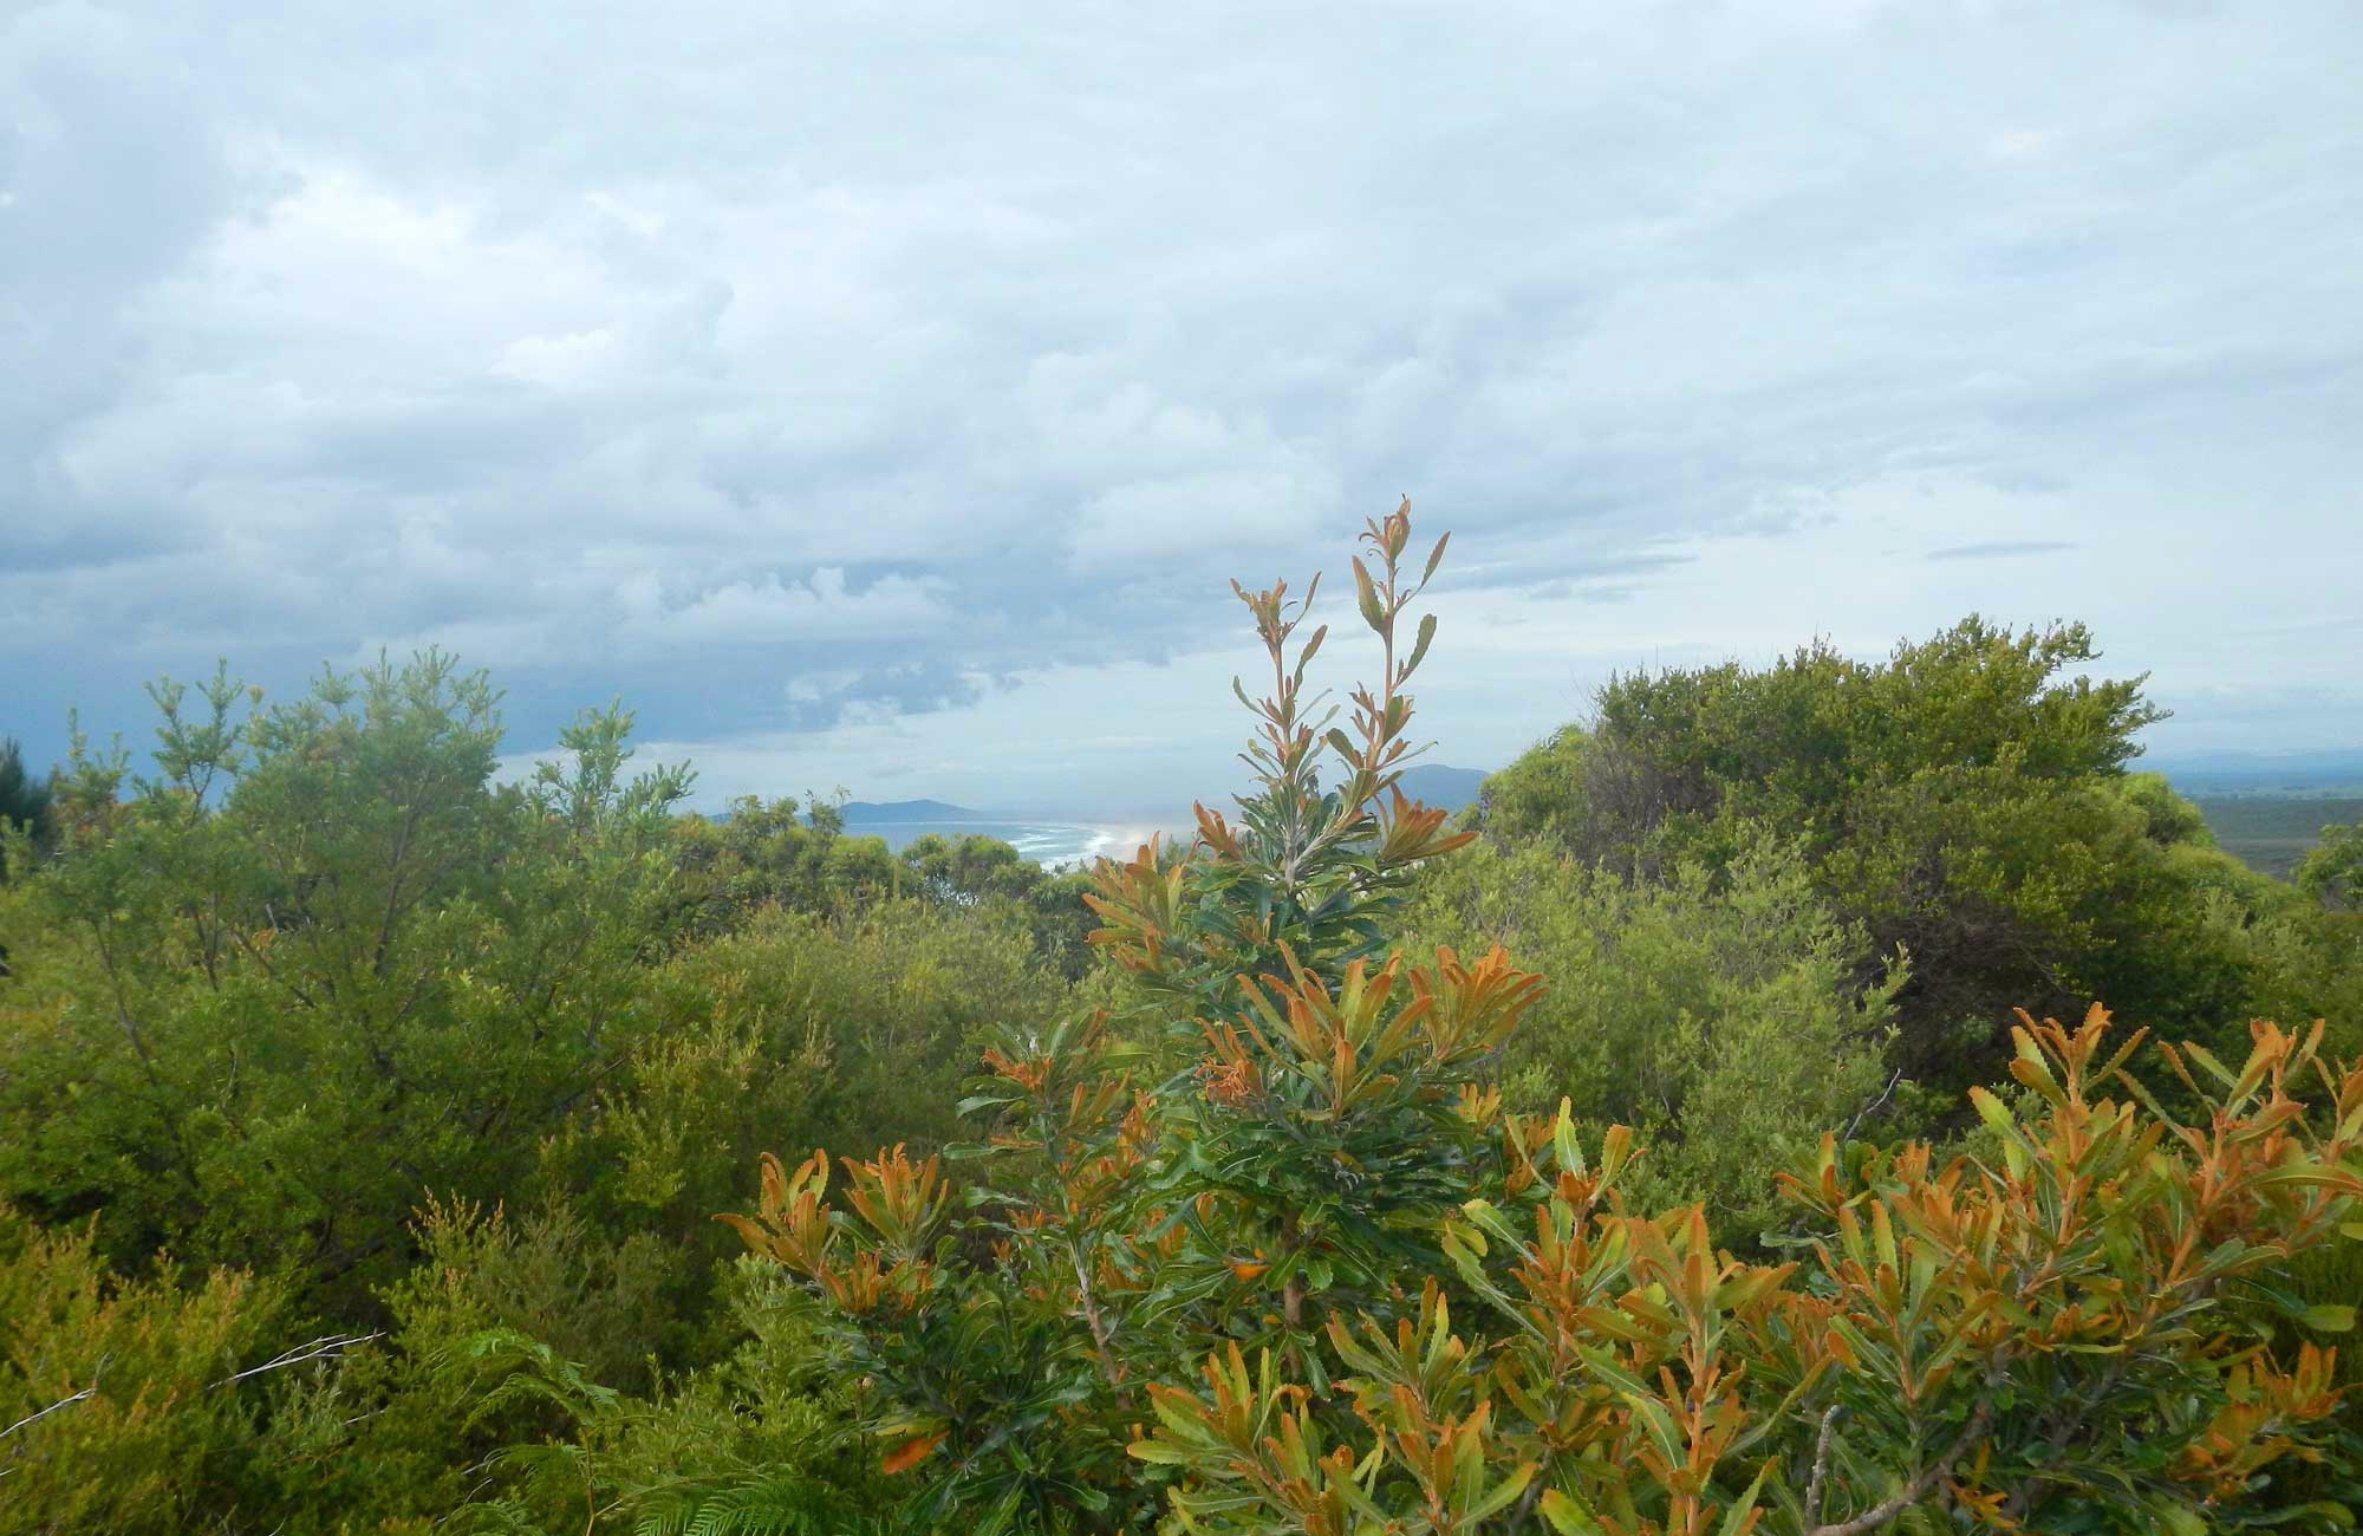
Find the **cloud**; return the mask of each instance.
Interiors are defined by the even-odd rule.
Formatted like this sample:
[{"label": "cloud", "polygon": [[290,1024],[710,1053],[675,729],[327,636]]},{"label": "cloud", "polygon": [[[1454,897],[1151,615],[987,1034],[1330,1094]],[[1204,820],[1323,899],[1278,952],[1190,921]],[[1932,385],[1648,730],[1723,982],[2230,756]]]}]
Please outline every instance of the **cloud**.
[{"label": "cloud", "polygon": [[1955,545],[1928,551],[1929,560],[1981,560],[2045,555],[2073,549],[2077,547],[2072,541],[2034,539],[2020,539]]},{"label": "cloud", "polygon": [[765,643],[790,640],[910,637],[940,629],[953,619],[938,597],[942,582],[888,575],[855,592],[849,588],[844,570],[825,566],[802,584],[773,576],[757,581],[735,581],[700,593],[679,605],[668,605],[650,585],[628,588],[625,601],[633,623],[653,640],[669,645]]},{"label": "cloud", "polygon": [[[1428,526],[1456,529],[1434,713],[1453,757],[1498,757],[1578,709],[1602,669],[1661,656],[1770,655],[1825,626],[1873,649],[1977,607],[2092,616],[2117,659],[2191,688],[2173,729],[2226,736],[2363,730],[2363,699],[2319,659],[2354,641],[2363,320],[2346,289],[2363,241],[2363,106],[2340,85],[2363,65],[2363,37],[2337,0],[2286,7],[2271,28],[2204,9],[1861,2],[1813,7],[1196,7],[1156,14],[1052,3],[1018,24],[951,6],[598,5],[563,29],[523,6],[426,0],[397,14],[315,8],[256,29],[231,6],[39,5],[0,25],[0,727],[54,754],[69,703],[102,727],[141,729],[137,681],[214,658],[283,690],[323,659],[439,642],[497,670],[521,750],[543,743],[575,705],[624,694],[654,735],[870,791],[874,780],[972,802],[1086,785],[1174,801],[1223,770],[1231,576],[1303,575],[1408,490]],[[2246,611],[2299,627],[2203,652],[2190,637]],[[1106,772],[1060,776],[1070,750]]]},{"label": "cloud", "polygon": [[1080,569],[1095,570],[1181,556],[1213,546],[1247,559],[1267,550],[1299,548],[1326,525],[1334,526],[1340,501],[1334,475],[1314,463],[1192,473],[1120,483],[1090,499],[1073,523],[1069,557]]}]

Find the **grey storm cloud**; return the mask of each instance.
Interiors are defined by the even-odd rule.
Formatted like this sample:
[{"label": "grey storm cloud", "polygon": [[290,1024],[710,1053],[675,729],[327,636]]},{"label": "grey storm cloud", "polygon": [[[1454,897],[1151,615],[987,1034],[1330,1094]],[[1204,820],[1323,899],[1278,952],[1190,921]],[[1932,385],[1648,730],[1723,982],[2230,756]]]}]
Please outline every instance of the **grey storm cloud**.
[{"label": "grey storm cloud", "polygon": [[[1572,712],[1600,670],[1692,655],[1765,654],[1819,632],[1873,648],[1966,610],[2092,616],[2126,665],[2187,686],[2202,736],[2211,699],[2286,697],[2289,729],[2357,733],[2363,685],[2320,657],[2355,649],[2362,402],[2363,32],[2343,2],[2275,6],[1832,3],[1440,6],[521,5],[420,3],[396,8],[38,5],[0,26],[0,728],[55,756],[70,704],[102,727],[137,728],[138,679],[213,661],[284,689],[318,664],[439,643],[495,670],[523,749],[579,704],[618,695],[731,788],[845,782],[990,799],[1184,792],[1232,722],[1168,700],[1232,666],[1225,576],[1305,571],[1406,490],[1457,542],[1443,598],[1462,644],[1436,718],[1450,756],[1495,759]],[[2194,642],[2193,604],[2289,621],[2242,644]]]}]

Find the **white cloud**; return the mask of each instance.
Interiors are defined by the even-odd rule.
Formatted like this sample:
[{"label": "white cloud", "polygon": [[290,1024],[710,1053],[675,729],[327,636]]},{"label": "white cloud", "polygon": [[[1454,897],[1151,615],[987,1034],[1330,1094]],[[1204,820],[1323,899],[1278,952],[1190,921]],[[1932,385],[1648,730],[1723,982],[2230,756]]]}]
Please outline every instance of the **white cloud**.
[{"label": "white cloud", "polygon": [[1326,525],[1335,527],[1340,497],[1335,475],[1313,464],[1262,470],[1220,470],[1120,483],[1092,498],[1075,521],[1070,545],[1078,568],[1094,570],[1165,559],[1197,550],[1217,548],[1239,559],[1254,560],[1272,548],[1300,548]]},{"label": "white cloud", "polygon": [[[1063,752],[1112,766],[1090,782],[1175,801],[1225,762],[1220,629],[1234,618],[1223,579],[1334,567],[1360,520],[1410,491],[1429,526],[1457,529],[1433,714],[1454,756],[1495,758],[1576,709],[1601,668],[1657,656],[1768,655],[1823,627],[1872,649],[1976,607],[2089,616],[2127,669],[2153,668],[2194,741],[2363,733],[2341,595],[2363,580],[2352,487],[2363,475],[2363,315],[2347,292],[2363,242],[2362,32],[2337,0],[2248,16],[2125,5],[1192,7],[1156,13],[1053,3],[1018,24],[956,6],[599,5],[563,29],[523,6],[427,2],[392,13],[309,8],[257,29],[232,7],[36,6],[0,31],[0,664],[9,730],[53,752],[66,706],[137,729],[139,677],[222,654],[275,685],[383,640],[447,642],[499,669],[524,748],[578,703],[623,692],[657,734],[903,783],[933,763],[960,799],[1057,784]],[[1194,688],[1213,691],[1204,732],[1174,714]]]}]

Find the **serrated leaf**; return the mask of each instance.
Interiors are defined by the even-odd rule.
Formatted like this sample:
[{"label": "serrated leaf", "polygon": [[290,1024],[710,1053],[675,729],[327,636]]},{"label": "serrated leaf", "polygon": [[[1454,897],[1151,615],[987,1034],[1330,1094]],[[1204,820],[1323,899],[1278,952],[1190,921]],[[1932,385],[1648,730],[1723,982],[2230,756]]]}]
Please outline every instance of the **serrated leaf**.
[{"label": "serrated leaf", "polygon": [[1366,624],[1374,631],[1384,631],[1386,617],[1375,586],[1362,560],[1358,557],[1351,562],[1356,584],[1358,608]]},{"label": "serrated leaf", "polygon": [[1539,1511],[1559,1536],[1600,1536],[1603,1527],[1571,1497],[1558,1489],[1550,1489],[1542,1495],[1538,1505]]},{"label": "serrated leaf", "polygon": [[1426,653],[1435,635],[1438,621],[1435,614],[1429,613],[1421,617],[1413,648],[1409,657],[1402,666],[1399,676],[1407,678],[1418,666]]},{"label": "serrated leaf", "polygon": [[2210,1052],[2196,1042],[2185,1041],[2183,1048],[2185,1056],[2219,1079],[2229,1088],[2238,1086],[2238,1078]]}]

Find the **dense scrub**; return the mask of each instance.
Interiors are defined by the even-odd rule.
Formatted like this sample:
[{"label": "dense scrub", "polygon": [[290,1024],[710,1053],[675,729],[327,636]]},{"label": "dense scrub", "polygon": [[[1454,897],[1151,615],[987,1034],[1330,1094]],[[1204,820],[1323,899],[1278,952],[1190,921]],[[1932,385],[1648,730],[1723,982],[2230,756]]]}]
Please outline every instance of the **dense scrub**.
[{"label": "dense scrub", "polygon": [[1775,1175],[1811,1157],[1823,1130],[1854,1127],[1891,1106],[1901,1086],[1886,1058],[1895,1033],[1895,996],[1909,973],[1899,959],[1876,965],[1866,935],[1832,915],[1794,848],[1767,842],[1716,872],[1686,860],[1652,881],[1634,883],[1532,842],[1511,846],[1483,842],[1430,870],[1406,919],[1422,948],[1439,942],[1472,952],[1499,942],[1551,981],[1504,1046],[1497,1072],[1507,1108],[1541,1114],[1566,1101],[1581,1133],[1595,1137],[1614,1124],[1631,1126],[1653,1152],[1627,1179],[1627,1194],[1646,1206],[1702,1202],[1718,1240],[1745,1247],[1789,1217]]},{"label": "dense scrub", "polygon": [[[1073,888],[995,845],[933,841],[896,856],[875,839],[845,837],[830,808],[744,805],[718,821],[677,814],[685,771],[631,772],[626,716],[596,712],[567,733],[562,757],[517,784],[497,777],[498,711],[486,681],[430,656],[323,682],[296,703],[265,708],[227,681],[159,689],[158,773],[133,779],[126,754],[82,749],[11,835],[0,898],[0,1253],[28,1299],[0,1319],[2,1424],[68,1402],[0,1439],[13,1490],[0,1529],[178,1530],[222,1509],[226,1528],[377,1529],[384,1520],[440,1521],[500,1493],[503,1448],[675,1401],[709,1402],[724,1380],[806,1381],[810,1369],[746,1354],[773,1324],[746,1314],[713,1211],[741,1199],[755,1152],[781,1136],[942,1144],[984,1029],[1071,1008],[1083,926]],[[51,1494],[87,1476],[113,1487],[114,1458],[153,1465],[146,1484]],[[129,1327],[172,1374],[117,1341]],[[322,1345],[309,1359],[271,1362],[307,1338]]]},{"label": "dense scrub", "polygon": [[2355,929],[2326,921],[2309,895],[2248,870],[2216,848],[2197,810],[2154,775],[2129,772],[2139,728],[2162,717],[2137,680],[2097,680],[2080,669],[2098,658],[2090,633],[2074,624],[2013,633],[1974,619],[1866,665],[1817,643],[1764,670],[1735,665],[1619,677],[1601,691],[1593,718],[1567,728],[1486,783],[1480,823],[1508,843],[1545,842],[1585,866],[1645,879],[1690,862],[1721,870],[1769,835],[1796,847],[1834,917],[1867,933],[1874,967],[1905,956],[1909,978],[1897,997],[1898,1059],[1913,1079],[1957,1089],[1990,1078],[2008,1057],[2011,1008],[2070,1013],[2095,996],[2161,1029],[2237,1050],[2249,1016],[2333,1017],[2344,1050],[2363,1045],[2354,1010]]},{"label": "dense scrub", "polygon": [[1619,681],[1600,711],[1494,781],[1470,826],[1405,800],[1412,679],[1434,636],[1404,513],[1369,528],[1352,595],[1376,677],[1331,711],[1310,679],[1324,637],[1285,586],[1242,594],[1271,660],[1249,752],[1259,787],[1192,838],[1080,876],[1047,875],[982,839],[888,851],[812,804],[742,802],[722,819],[681,815],[684,770],[633,771],[624,714],[587,715],[538,773],[503,780],[495,695],[442,656],[325,679],[308,698],[268,707],[227,683],[161,689],[155,776],[86,748],[5,833],[0,992],[0,1531],[1085,1531],[1686,1533],[2340,1529],[2363,1465],[2338,1354],[2363,1248],[2363,1077],[2350,1064],[2363,978],[2337,837],[2298,890],[2231,867],[2165,786],[2126,771],[2141,690],[2066,676],[2091,656],[2080,630],[2009,636],[1972,623],[1869,669],[1814,650],[1781,667]]}]

